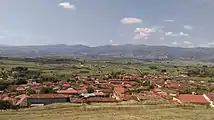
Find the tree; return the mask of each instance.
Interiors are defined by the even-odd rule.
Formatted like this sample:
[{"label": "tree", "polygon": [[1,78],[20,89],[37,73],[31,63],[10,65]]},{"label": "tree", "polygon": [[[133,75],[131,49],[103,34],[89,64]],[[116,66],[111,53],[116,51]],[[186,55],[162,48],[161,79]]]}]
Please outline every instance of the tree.
[{"label": "tree", "polygon": [[16,86],[17,85],[27,84],[27,82],[25,78],[18,78],[15,82]]},{"label": "tree", "polygon": [[53,88],[47,87],[43,87],[40,92],[41,94],[45,94],[56,93],[54,89],[53,91]]},{"label": "tree", "polygon": [[27,94],[29,95],[34,94],[36,94],[36,91],[32,89],[28,89],[30,90],[27,90]]},{"label": "tree", "polygon": [[88,87],[87,90],[88,93],[93,93],[94,91],[95,90],[91,87]]},{"label": "tree", "polygon": [[167,70],[165,69],[161,69],[162,74],[163,73],[167,72]]},{"label": "tree", "polygon": [[4,84],[6,85],[1,84],[0,86],[0,90],[4,90],[8,88],[8,85]]},{"label": "tree", "polygon": [[158,69],[158,67],[156,66],[149,66],[150,69]]}]

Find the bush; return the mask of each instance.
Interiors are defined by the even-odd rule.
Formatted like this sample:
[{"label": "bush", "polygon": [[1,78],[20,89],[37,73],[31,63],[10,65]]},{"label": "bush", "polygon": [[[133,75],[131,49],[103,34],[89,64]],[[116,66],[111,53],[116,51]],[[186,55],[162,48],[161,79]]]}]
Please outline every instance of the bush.
[{"label": "bush", "polygon": [[93,93],[94,91],[95,90],[91,87],[88,87],[87,90],[88,93]]},{"label": "bush", "polygon": [[214,83],[214,80],[212,79],[208,80],[209,83]]},{"label": "bush", "polygon": [[156,66],[149,66],[150,69],[158,69],[158,67]]},{"label": "bush", "polygon": [[47,94],[56,93],[55,89],[54,91],[53,88],[47,87],[43,87],[40,92],[42,94]]},{"label": "bush", "polygon": [[91,73],[88,71],[79,71],[79,73]]},{"label": "bush", "polygon": [[25,78],[18,78],[15,82],[16,86],[17,85],[27,84],[27,82]]},{"label": "bush", "polygon": [[167,72],[167,70],[165,69],[161,69],[162,74],[163,73]]},{"label": "bush", "polygon": [[1,84],[0,86],[0,90],[4,90],[8,88],[8,85],[5,85]]},{"label": "bush", "polygon": [[35,94],[36,94],[36,91],[32,89],[29,89],[27,92],[28,95]]}]

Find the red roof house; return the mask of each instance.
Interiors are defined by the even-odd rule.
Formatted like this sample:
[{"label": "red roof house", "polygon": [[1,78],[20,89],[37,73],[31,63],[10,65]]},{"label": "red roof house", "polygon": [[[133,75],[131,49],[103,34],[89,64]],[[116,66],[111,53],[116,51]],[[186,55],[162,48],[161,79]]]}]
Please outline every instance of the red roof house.
[{"label": "red roof house", "polygon": [[214,93],[208,93],[210,94],[206,94],[206,96],[211,100],[209,101],[214,101]]},{"label": "red roof house", "polygon": [[71,85],[68,83],[64,83],[62,86],[65,88],[69,88]]},{"label": "red roof house", "polygon": [[209,104],[209,101],[202,95],[196,95],[186,94],[182,94],[184,95],[180,95],[176,98],[173,99],[176,100],[180,103],[198,103],[205,104]]},{"label": "red roof house", "polygon": [[114,89],[115,94],[116,93],[120,93],[120,94],[125,92],[125,89],[122,87],[117,87],[115,88]]},{"label": "red roof house", "polygon": [[57,90],[57,93],[60,94],[76,94],[78,92],[75,90]]}]

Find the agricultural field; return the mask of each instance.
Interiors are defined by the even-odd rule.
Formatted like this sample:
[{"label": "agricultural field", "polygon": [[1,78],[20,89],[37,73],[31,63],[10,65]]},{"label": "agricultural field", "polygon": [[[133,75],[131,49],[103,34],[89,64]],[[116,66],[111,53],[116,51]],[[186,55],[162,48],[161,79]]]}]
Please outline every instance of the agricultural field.
[{"label": "agricultural field", "polygon": [[85,76],[86,75],[101,75],[108,74],[114,72],[120,72],[122,71],[128,73],[138,73],[143,72],[154,73],[161,72],[161,70],[166,70],[166,72],[168,72],[172,74],[178,74],[184,72],[185,72],[185,66],[189,65],[192,66],[202,66],[202,64],[201,63],[193,64],[195,63],[190,64],[186,62],[148,62],[137,60],[119,60],[115,59],[117,60],[72,60],[64,62],[55,62],[55,63],[51,61],[41,62],[36,61],[36,62],[17,61],[11,60],[1,60],[0,63],[0,68],[11,69],[11,68],[20,67],[26,67],[30,70],[38,71],[45,75],[67,75],[76,74]]},{"label": "agricultural field", "polygon": [[205,106],[197,105],[189,105],[185,106],[171,105],[166,104],[160,105],[126,104],[100,104],[96,103],[98,104],[87,105],[79,104],[57,104],[49,105],[44,107],[36,108],[31,108],[16,110],[9,110],[1,112],[0,113],[0,120],[102,120],[157,120],[213,120],[214,118],[213,113],[214,115],[214,109],[210,108],[208,110]]}]

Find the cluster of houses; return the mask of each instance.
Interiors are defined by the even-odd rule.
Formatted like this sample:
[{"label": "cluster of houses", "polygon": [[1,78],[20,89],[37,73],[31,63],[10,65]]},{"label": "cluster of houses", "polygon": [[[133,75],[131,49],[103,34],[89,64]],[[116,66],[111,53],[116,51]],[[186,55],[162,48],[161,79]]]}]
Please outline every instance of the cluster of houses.
[{"label": "cluster of houses", "polygon": [[[137,101],[156,100],[161,100],[165,101],[169,103],[191,103],[208,104],[213,107],[214,95],[213,93],[208,93],[208,92],[199,95],[194,93],[190,94],[180,94],[180,91],[187,89],[194,88],[199,85],[207,87],[208,83],[202,82],[197,82],[189,80],[185,80],[187,78],[183,77],[184,80],[176,80],[176,76],[171,76],[166,74],[156,75],[146,75],[142,77],[136,74],[126,74],[119,77],[119,78],[103,80],[97,79],[95,78],[79,77],[77,82],[72,82],[63,81],[57,82],[49,82],[37,83],[33,80],[28,80],[27,84],[16,86],[15,92],[0,91],[0,101],[9,101],[11,104],[22,107],[39,106],[55,103],[63,103],[67,102],[76,103],[106,102],[119,102],[133,100]],[[51,87],[56,93],[40,94],[41,89],[45,87]],[[35,91],[35,93],[29,94],[25,92],[31,89]],[[212,84],[208,85],[212,86]]]}]

